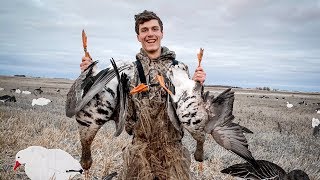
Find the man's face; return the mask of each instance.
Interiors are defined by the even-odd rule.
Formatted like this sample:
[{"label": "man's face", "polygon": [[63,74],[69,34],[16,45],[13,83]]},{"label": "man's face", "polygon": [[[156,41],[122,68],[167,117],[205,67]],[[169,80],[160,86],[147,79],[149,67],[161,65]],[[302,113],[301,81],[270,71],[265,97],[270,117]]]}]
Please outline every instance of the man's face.
[{"label": "man's face", "polygon": [[139,42],[141,42],[142,47],[147,53],[151,53],[151,54],[161,50],[161,40],[163,36],[163,32],[161,32],[161,30],[158,20],[154,19],[152,20],[151,20],[139,25],[139,35],[137,35],[137,38]]}]

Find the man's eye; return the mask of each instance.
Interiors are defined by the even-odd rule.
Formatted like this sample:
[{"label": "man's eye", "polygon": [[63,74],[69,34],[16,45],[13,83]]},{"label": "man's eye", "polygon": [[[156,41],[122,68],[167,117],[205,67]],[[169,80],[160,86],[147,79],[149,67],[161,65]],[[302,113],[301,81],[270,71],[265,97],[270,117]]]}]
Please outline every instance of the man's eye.
[{"label": "man's eye", "polygon": [[148,30],[146,29],[141,29],[141,32],[146,32]]}]

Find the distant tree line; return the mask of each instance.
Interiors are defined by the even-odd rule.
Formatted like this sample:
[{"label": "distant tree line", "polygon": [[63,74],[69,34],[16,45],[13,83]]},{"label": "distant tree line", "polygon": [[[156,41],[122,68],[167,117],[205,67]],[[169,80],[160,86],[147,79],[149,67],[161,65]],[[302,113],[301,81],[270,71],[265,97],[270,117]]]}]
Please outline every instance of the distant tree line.
[{"label": "distant tree line", "polygon": [[272,91],[270,90],[275,91],[279,91],[276,89],[272,89],[269,87],[256,87],[257,90],[261,90]]}]

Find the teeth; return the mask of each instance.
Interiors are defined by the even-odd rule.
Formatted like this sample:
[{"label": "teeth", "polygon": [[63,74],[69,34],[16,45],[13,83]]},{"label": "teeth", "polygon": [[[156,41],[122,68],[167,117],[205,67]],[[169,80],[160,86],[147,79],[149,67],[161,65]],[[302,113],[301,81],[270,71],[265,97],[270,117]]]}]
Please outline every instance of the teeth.
[{"label": "teeth", "polygon": [[150,40],[146,41],[149,43],[153,43],[157,40]]}]

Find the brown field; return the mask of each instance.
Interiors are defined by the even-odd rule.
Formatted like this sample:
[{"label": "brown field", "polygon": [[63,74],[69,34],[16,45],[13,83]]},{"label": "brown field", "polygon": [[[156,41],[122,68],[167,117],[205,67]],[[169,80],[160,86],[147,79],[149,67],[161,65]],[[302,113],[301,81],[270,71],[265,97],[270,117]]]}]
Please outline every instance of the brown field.
[{"label": "brown field", "polygon": [[[236,88],[236,92],[234,108],[235,121],[252,130],[255,133],[246,135],[251,150],[255,158],[269,160],[281,166],[287,171],[295,169],[301,169],[306,171],[312,180],[320,180],[320,138],[312,137],[311,119],[315,117],[319,118],[320,114],[316,114],[315,109],[320,108],[316,103],[320,103],[320,93],[298,93],[262,91]],[[0,86],[6,90],[0,92],[0,96],[7,94],[11,96],[10,89],[15,88],[32,91],[41,86],[44,92],[41,96],[16,94],[17,103],[0,103],[0,179],[28,179],[24,172],[24,167],[20,167],[16,172],[12,171],[15,160],[15,154],[20,150],[32,145],[38,145],[50,148],[59,148],[68,152],[78,159],[80,158],[81,150],[76,120],[65,116],[65,103],[66,95],[72,83],[72,80],[58,79],[12,77],[0,76]],[[98,179],[112,172],[121,170],[122,156],[122,150],[130,141],[131,137],[124,132],[118,138],[112,137],[115,130],[113,121],[104,125],[98,133],[92,146],[94,162],[91,169],[92,179]],[[235,179],[230,176],[219,173],[222,169],[233,164],[244,162],[241,158],[217,145],[208,135],[205,147],[205,155],[204,170],[201,174],[197,169],[198,163],[193,160],[191,167],[194,179],[207,179],[228,180]],[[44,97],[53,101],[46,106],[31,106],[32,99]],[[195,149],[195,141],[186,133],[182,143],[193,153]],[[209,90],[216,94],[222,91],[222,87],[210,87]],[[293,108],[289,109],[285,106],[287,101],[293,104]],[[307,106],[297,104],[303,100],[309,104]],[[260,98],[263,95],[270,97],[266,99]],[[82,179],[79,175],[76,179]],[[60,89],[59,94],[56,89]]]}]

